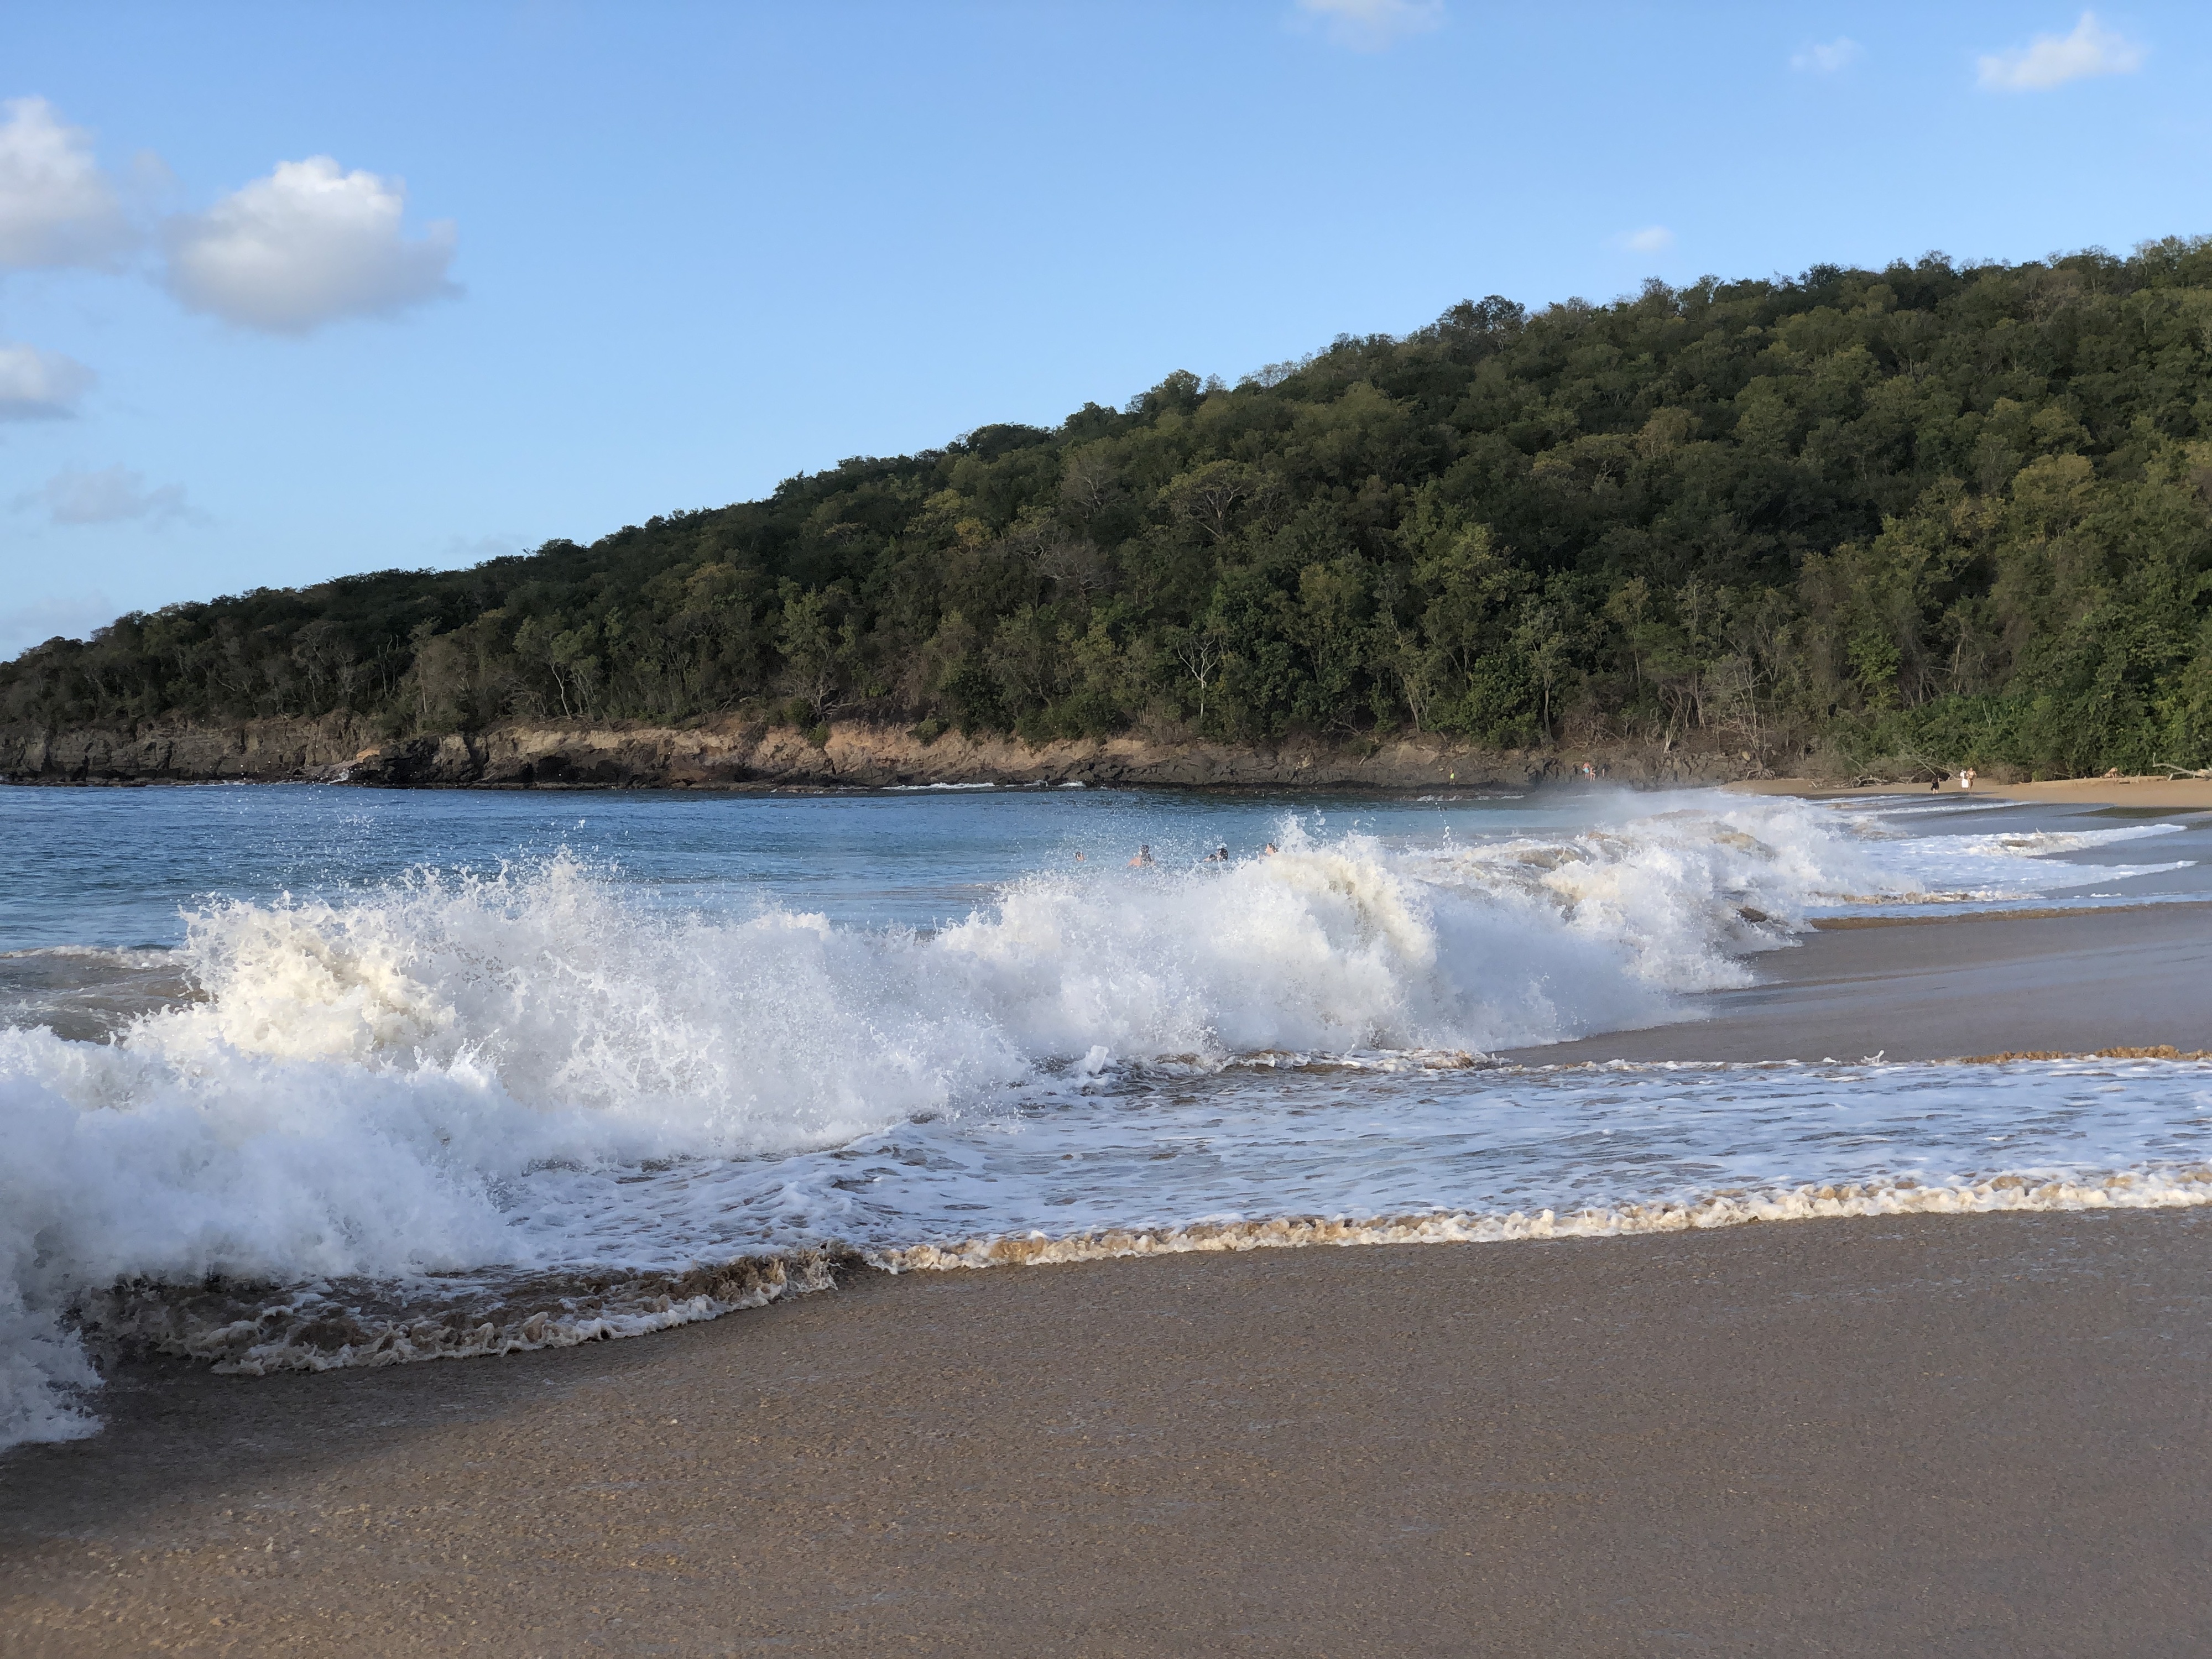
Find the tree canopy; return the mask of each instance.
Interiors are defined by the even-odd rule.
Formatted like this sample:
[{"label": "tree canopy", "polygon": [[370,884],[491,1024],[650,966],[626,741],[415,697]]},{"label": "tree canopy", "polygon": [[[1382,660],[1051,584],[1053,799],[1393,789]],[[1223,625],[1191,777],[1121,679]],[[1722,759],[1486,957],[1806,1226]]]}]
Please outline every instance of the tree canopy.
[{"label": "tree canopy", "polygon": [[908,458],[858,458],[784,482],[768,500],[653,518],[585,547],[564,541],[459,572],[387,572],[131,614],[82,642],[55,639],[0,667],[0,719],[55,728],[124,720],[356,714],[396,734],[473,729],[517,718],[676,722],[734,713],[818,728],[833,717],[1013,732],[1032,740],[1166,723],[1230,742],[1423,730],[1502,746],[1720,740],[1776,757],[1814,745],[2059,773],[2212,762],[2212,238],[2007,265],[1927,258],[1875,270],[1816,266],[1791,279],[1647,285],[1613,304],[1464,301],[1407,337],[1352,337],[1229,386],[1178,371],[1117,410],[1089,404],[1053,429],[995,424]]}]

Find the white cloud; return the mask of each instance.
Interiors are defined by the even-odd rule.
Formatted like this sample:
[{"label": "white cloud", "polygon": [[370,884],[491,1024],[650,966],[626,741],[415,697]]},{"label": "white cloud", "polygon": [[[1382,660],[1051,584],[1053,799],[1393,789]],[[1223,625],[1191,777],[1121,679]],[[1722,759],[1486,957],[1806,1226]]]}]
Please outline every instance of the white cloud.
[{"label": "white cloud", "polygon": [[76,400],[94,383],[96,377],[88,367],[62,354],[45,351],[27,344],[0,343],[0,421],[64,418],[74,415]]},{"label": "white cloud", "polygon": [[1862,60],[1865,55],[1864,47],[1847,37],[1840,37],[1832,42],[1810,44],[1794,55],[1790,61],[1792,70],[1824,75],[1838,73]]},{"label": "white cloud", "polygon": [[1674,233],[1664,226],[1654,225],[1633,231],[1623,233],[1615,239],[1618,246],[1626,251],[1642,253],[1656,253],[1664,252],[1672,246],[1675,240]]},{"label": "white cloud", "polygon": [[0,659],[9,659],[27,649],[55,637],[82,639],[116,619],[119,608],[105,594],[95,592],[83,595],[46,598],[0,613]]},{"label": "white cloud", "polygon": [[89,133],[63,125],[51,104],[42,98],[27,97],[0,103],[8,117],[0,125],[0,266],[23,268],[112,264],[136,240],[134,229],[91,149]]},{"label": "white cloud", "polygon": [[2133,72],[2141,68],[2148,54],[2143,47],[2100,25],[2094,12],[2085,10],[2071,35],[2039,35],[2026,48],[2013,48],[1978,58],[1978,83],[1985,88],[2011,91],[2046,90],[2080,78]]},{"label": "white cloud", "polygon": [[471,538],[457,534],[448,538],[444,550],[444,559],[449,564],[476,564],[521,554],[528,550],[523,538],[516,535],[490,534]]},{"label": "white cloud", "polygon": [[1405,36],[1429,32],[1441,26],[1444,16],[1444,0],[1297,0],[1297,10],[1304,16],[1322,22],[1335,42],[1361,51],[1382,51]]},{"label": "white cloud", "polygon": [[157,526],[191,514],[183,485],[173,484],[148,489],[143,475],[118,465],[94,471],[67,466],[36,490],[18,496],[14,504],[18,512],[43,506],[54,524],[77,526],[143,520]]},{"label": "white cloud", "polygon": [[344,173],[328,155],[277,164],[271,174],[217,202],[207,213],[177,216],[167,226],[167,285],[184,305],[248,327],[296,335],[344,316],[392,315],[411,306],[459,291],[445,276],[455,251],[456,232],[451,222],[432,222],[417,239],[404,235],[404,185],[361,170]]}]

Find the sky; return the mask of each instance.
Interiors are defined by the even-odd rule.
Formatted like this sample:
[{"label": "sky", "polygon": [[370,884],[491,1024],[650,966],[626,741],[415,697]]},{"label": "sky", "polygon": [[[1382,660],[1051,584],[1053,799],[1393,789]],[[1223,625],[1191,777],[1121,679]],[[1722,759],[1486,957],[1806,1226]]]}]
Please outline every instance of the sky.
[{"label": "sky", "polygon": [[2212,230],[2212,9],[2198,4],[1476,4],[1474,0],[1034,0],[1026,4],[872,0],[180,6],[0,2],[0,658],[137,609],[370,569],[454,566],[740,499],[849,456],[927,449],[992,421],[1052,425],[1087,402],[1120,404],[1178,368],[1230,380],[1351,333],[1406,332],[1465,297],[1607,300],[1640,285],[1918,257],[2013,259]]}]

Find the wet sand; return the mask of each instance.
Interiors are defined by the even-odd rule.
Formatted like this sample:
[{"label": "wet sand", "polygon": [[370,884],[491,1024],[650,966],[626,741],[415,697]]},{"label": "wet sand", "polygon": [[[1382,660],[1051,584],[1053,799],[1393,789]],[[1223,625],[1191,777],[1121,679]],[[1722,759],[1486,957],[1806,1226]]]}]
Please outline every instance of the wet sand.
[{"label": "wet sand", "polygon": [[258,1381],[136,1370],[118,1384],[99,1440],[16,1454],[0,1476],[0,1649],[10,1653],[1213,1655],[1718,1654],[2186,1654],[2211,1645],[2212,1216],[2182,1212],[1802,1223],[1623,1241],[1301,1250],[858,1279],[838,1291],[652,1339],[492,1360]]},{"label": "wet sand", "polygon": [[1536,1064],[1613,1060],[1654,1060],[1936,1059],[2022,1051],[2092,1052],[2104,1048],[2171,1046],[2186,1052],[2212,1047],[2212,905],[2173,903],[2127,908],[1868,923],[1820,929],[1792,947],[1750,959],[1759,985],[1692,1000],[1687,1006],[1699,1017],[1681,1024],[1515,1051],[1510,1057]]}]

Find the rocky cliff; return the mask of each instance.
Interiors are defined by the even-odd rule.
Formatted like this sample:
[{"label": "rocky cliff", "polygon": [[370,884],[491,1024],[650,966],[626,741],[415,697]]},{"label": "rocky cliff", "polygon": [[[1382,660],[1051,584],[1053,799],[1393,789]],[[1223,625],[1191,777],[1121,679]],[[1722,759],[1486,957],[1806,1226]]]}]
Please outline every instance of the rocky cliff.
[{"label": "rocky cliff", "polygon": [[222,781],[314,781],[395,787],[858,787],[941,783],[1413,788],[1525,785],[1573,776],[1586,760],[1617,781],[1650,785],[1718,781],[1759,774],[1752,757],[1726,750],[1480,750],[1424,734],[1367,744],[1299,741],[1250,749],[1157,734],[1056,741],[1033,747],[1015,738],[942,733],[931,741],[906,730],[852,723],[834,726],[820,744],[795,730],[732,720],[675,727],[515,723],[469,733],[389,739],[349,720],[271,720],[206,725],[157,721],[51,732],[0,728],[0,778],[16,783],[123,784]]}]

